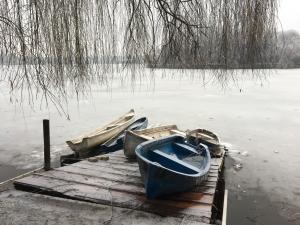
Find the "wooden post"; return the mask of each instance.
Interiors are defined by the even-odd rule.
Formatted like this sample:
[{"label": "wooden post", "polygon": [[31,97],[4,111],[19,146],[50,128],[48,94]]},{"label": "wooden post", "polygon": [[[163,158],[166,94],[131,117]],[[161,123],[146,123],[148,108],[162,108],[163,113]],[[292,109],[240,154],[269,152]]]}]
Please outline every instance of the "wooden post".
[{"label": "wooden post", "polygon": [[226,189],[224,193],[224,197],[223,208],[222,225],[226,225],[227,223],[227,210],[228,204],[227,206],[228,202],[228,190]]},{"label": "wooden post", "polygon": [[50,135],[49,120],[45,119],[43,121],[43,130],[44,148],[44,168],[46,171],[51,169],[51,165],[50,150]]}]

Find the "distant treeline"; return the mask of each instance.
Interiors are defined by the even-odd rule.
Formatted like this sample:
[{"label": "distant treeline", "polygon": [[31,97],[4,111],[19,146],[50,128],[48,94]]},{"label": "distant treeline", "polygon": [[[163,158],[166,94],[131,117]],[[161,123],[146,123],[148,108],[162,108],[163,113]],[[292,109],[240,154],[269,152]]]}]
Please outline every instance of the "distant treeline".
[{"label": "distant treeline", "polygon": [[[243,46],[243,40],[231,40],[228,48],[232,50],[227,51],[225,61],[223,56],[219,54],[215,54],[214,49],[218,47],[218,44],[221,39],[216,41],[218,43],[214,43],[211,39],[203,39],[203,45],[207,45],[207,52],[201,51],[202,55],[195,60],[190,53],[192,50],[191,46],[184,47],[180,47],[180,51],[186,52],[185,57],[181,57],[180,61],[176,61],[176,58],[169,58],[169,49],[166,48],[159,60],[154,62],[150,59],[146,57],[145,61],[149,67],[156,68],[180,68],[203,69],[256,69],[289,68],[300,68],[300,34],[293,30],[289,31],[285,31],[277,34],[277,37],[271,36],[266,36],[265,43],[260,47],[261,49],[260,53],[265,55],[262,57],[255,57],[256,52],[254,50],[253,55],[254,59],[260,58],[260,61],[244,61],[245,57],[242,55],[246,52]],[[247,59],[252,58],[248,56]],[[240,57],[236,56],[240,55]]]},{"label": "distant treeline", "polygon": [[282,33],[278,35],[278,40],[277,49],[278,47],[277,56],[277,67],[282,68],[300,68],[300,34],[295,31],[291,30]]},{"label": "distant treeline", "polygon": [[[206,58],[204,52],[200,60],[192,59],[189,53],[190,49],[186,49],[186,53],[185,57],[182,57],[180,62],[176,62],[176,58],[169,58],[168,53],[168,49],[164,50],[162,55],[159,60],[155,61],[147,56],[144,56],[144,62],[148,67],[155,68],[179,68],[202,69],[241,69],[254,68],[261,69],[265,68],[269,69],[274,68],[300,68],[300,35],[297,31],[292,30],[279,33],[276,40],[272,38],[266,46],[265,53],[270,55],[264,58],[266,62],[256,62],[253,66],[253,63],[241,62],[239,57],[228,57],[226,64],[219,55],[214,55],[213,50],[209,47],[207,47]],[[114,64],[131,63],[141,63],[141,61],[131,56],[131,61],[120,56],[108,56],[104,57],[92,56],[87,58],[86,64],[109,64],[116,63]],[[12,54],[0,54],[0,64],[9,65],[17,65],[22,64],[22,58],[16,56]],[[56,59],[48,57],[49,58],[41,58],[43,57],[35,58],[27,57],[27,64],[53,64],[58,63]],[[269,48],[270,45],[275,45],[276,48]],[[272,51],[274,52],[268,51],[270,49],[276,49]],[[140,56],[136,57],[140,59]],[[67,63],[67,60],[63,61]]]}]

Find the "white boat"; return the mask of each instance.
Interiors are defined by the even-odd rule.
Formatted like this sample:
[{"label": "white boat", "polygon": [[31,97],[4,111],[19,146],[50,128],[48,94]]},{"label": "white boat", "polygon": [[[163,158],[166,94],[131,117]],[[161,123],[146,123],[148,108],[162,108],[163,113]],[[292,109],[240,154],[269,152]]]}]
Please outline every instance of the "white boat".
[{"label": "white boat", "polygon": [[119,133],[126,128],[129,124],[133,122],[135,114],[133,109],[127,113],[116,120],[110,123],[103,127],[99,128],[92,132],[85,134],[79,136],[71,140],[65,141],[68,145],[74,152],[78,153],[81,158],[93,148],[103,143]]},{"label": "white boat", "polygon": [[135,131],[126,131],[125,135],[124,146],[124,153],[127,158],[135,158],[136,156],[135,152],[135,148],[140,144],[146,141],[163,137],[166,137],[174,134],[178,134],[184,137],[185,137],[185,133],[181,131],[179,131],[176,125],[164,125],[166,126],[162,126],[151,128]]}]

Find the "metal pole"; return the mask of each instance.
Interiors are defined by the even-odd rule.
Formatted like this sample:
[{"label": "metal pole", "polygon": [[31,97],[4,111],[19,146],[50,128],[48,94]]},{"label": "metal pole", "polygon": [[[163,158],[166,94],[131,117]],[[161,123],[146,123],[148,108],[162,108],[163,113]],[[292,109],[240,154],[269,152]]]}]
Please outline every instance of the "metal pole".
[{"label": "metal pole", "polygon": [[46,171],[51,169],[51,165],[50,150],[50,135],[49,120],[45,119],[43,121],[43,130],[44,148],[44,168]]}]

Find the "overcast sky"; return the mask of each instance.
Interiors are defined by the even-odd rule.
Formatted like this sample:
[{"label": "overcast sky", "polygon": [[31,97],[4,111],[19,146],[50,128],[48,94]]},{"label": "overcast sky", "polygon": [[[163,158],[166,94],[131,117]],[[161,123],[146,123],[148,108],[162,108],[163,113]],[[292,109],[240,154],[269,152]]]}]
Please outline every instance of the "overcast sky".
[{"label": "overcast sky", "polygon": [[299,33],[300,31],[300,0],[280,0],[279,13],[279,18],[280,18],[283,29],[284,30],[288,30],[293,29],[298,31]]}]

